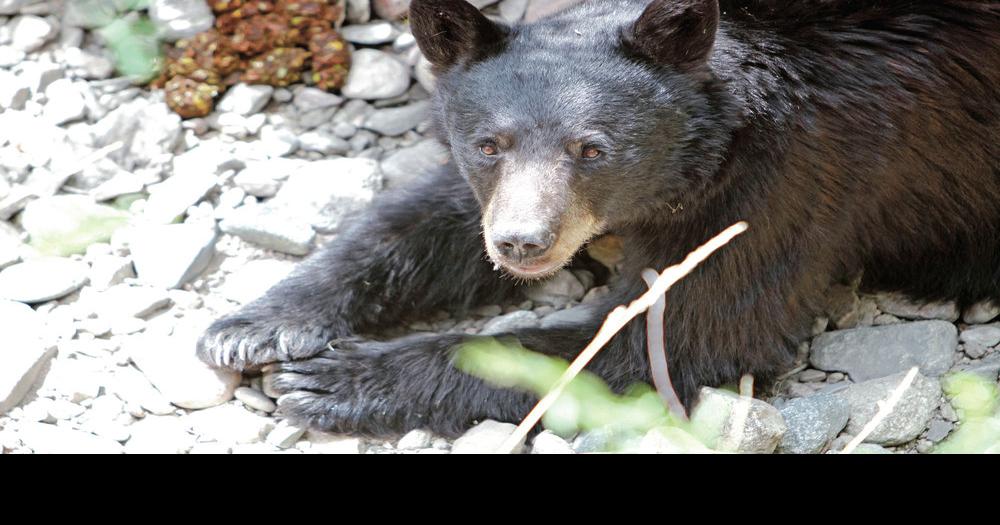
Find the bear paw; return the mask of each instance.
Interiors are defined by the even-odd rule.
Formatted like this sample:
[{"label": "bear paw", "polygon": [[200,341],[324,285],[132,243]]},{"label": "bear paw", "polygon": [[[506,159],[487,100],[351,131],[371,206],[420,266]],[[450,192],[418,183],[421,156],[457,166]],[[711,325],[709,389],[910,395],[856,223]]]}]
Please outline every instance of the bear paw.
[{"label": "bear paw", "polygon": [[267,364],[308,358],[322,351],[329,343],[332,337],[330,329],[306,323],[296,323],[278,319],[254,319],[237,314],[215,322],[199,340],[197,352],[200,359],[213,366],[232,369],[239,371],[255,369]]}]

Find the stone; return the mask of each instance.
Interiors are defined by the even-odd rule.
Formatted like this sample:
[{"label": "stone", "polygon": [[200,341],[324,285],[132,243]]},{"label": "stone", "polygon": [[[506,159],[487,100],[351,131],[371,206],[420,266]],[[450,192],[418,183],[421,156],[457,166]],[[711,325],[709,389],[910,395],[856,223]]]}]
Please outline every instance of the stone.
[{"label": "stone", "polygon": [[304,428],[292,425],[285,421],[281,421],[276,425],[274,429],[269,432],[266,438],[266,443],[274,447],[281,449],[287,449],[293,447],[302,437],[306,431]]},{"label": "stone", "polygon": [[401,149],[387,156],[381,163],[381,168],[385,178],[387,188],[392,189],[406,186],[412,181],[424,175],[438,170],[450,162],[450,154],[448,150],[435,140],[424,140],[411,147]]},{"label": "stone", "polygon": [[289,275],[295,267],[295,264],[287,261],[268,259],[263,259],[248,262],[232,273],[226,276],[226,280],[220,290],[224,297],[239,304],[246,304],[262,296],[264,293]]},{"label": "stone", "polygon": [[397,20],[403,18],[408,12],[410,0],[371,0],[371,7],[379,18],[390,20]]},{"label": "stone", "polygon": [[241,406],[230,404],[226,404],[194,412],[187,417],[187,423],[198,436],[227,444],[249,444],[262,442],[275,427],[275,423],[272,419],[254,414]]},{"label": "stone", "polygon": [[337,107],[343,103],[343,99],[336,95],[315,87],[300,86],[294,90],[293,104],[300,112],[306,112]]},{"label": "stone", "polygon": [[365,45],[379,45],[391,43],[395,40],[399,33],[391,23],[384,21],[377,21],[368,24],[350,25],[342,27],[340,32],[343,37],[351,43]]},{"label": "stone", "polygon": [[787,430],[786,424],[781,414],[776,408],[761,400],[742,396],[723,390],[703,387],[700,392],[699,402],[691,415],[691,423],[695,433],[701,442],[710,448],[721,452],[760,453],[768,454],[774,452]]},{"label": "stone", "polygon": [[[940,384],[937,380],[918,374],[895,408],[864,442],[891,446],[906,443],[914,439],[922,433],[939,405],[942,391]],[[844,397],[850,405],[851,415],[846,432],[852,435],[858,435],[864,426],[874,418],[878,410],[878,403],[887,399],[902,381],[906,374],[898,374],[853,385],[838,395]]]},{"label": "stone", "polygon": [[[512,424],[488,420],[477,425],[468,431],[455,441],[451,453],[455,454],[492,454],[497,452],[500,447],[513,433],[516,427]],[[523,439],[513,453],[519,453],[524,445]]]},{"label": "stone", "polygon": [[575,452],[570,444],[560,437],[549,431],[544,431],[535,436],[532,442],[531,454],[545,454],[549,455],[560,454],[575,454]]},{"label": "stone", "polygon": [[214,16],[208,4],[203,0],[152,0],[149,5],[148,13],[151,21],[156,25],[159,34],[164,40],[173,41],[194,36],[213,27]]},{"label": "stone", "polygon": [[281,186],[281,181],[286,180],[290,175],[304,166],[306,162],[296,159],[277,158],[265,160],[248,162],[243,170],[234,177],[233,181],[236,185],[245,190],[247,194],[262,198],[269,198],[276,195]]},{"label": "stone", "polygon": [[177,326],[172,335],[144,334],[126,340],[124,348],[137,366],[151,383],[174,405],[193,410],[218,406],[232,399],[240,381],[240,374],[233,371],[211,368],[195,356],[196,341],[213,319],[207,314],[201,318],[187,317],[185,323]]},{"label": "stone", "polygon": [[60,125],[84,118],[87,112],[85,96],[78,85],[68,79],[63,78],[52,82],[45,90],[47,101],[44,107],[43,114],[44,118],[53,124]]},{"label": "stone", "polygon": [[519,22],[523,19],[529,3],[529,0],[504,0],[500,2],[499,9],[501,17],[507,22],[513,24]]},{"label": "stone", "polygon": [[260,391],[247,387],[240,387],[235,390],[234,397],[249,408],[267,413],[272,413],[277,409],[277,405],[270,398]]},{"label": "stone", "polygon": [[942,420],[935,420],[930,423],[925,437],[930,441],[936,443],[943,441],[954,430],[955,426],[953,423]]},{"label": "stone", "polygon": [[410,75],[409,68],[389,54],[373,49],[359,49],[352,55],[352,66],[346,82],[341,91],[345,98],[370,100],[379,99],[390,99],[398,97],[404,94],[410,86]]},{"label": "stone", "polygon": [[375,111],[364,122],[363,127],[383,135],[392,136],[401,135],[415,128],[430,117],[430,101],[420,101],[396,108],[380,109]]},{"label": "stone", "polygon": [[346,20],[350,23],[354,24],[367,23],[371,18],[371,0],[346,0]]},{"label": "stone", "polygon": [[995,319],[1000,316],[1000,306],[989,301],[984,301],[969,307],[963,312],[962,321],[968,324],[985,324]]},{"label": "stone", "polygon": [[214,175],[205,172],[187,171],[179,171],[164,182],[150,187],[150,196],[143,210],[142,218],[145,222],[153,224],[171,224],[184,215],[189,208],[199,202],[206,194],[217,186],[217,181]]},{"label": "stone", "polygon": [[348,142],[329,131],[320,130],[304,133],[299,136],[299,145],[302,150],[319,153],[325,156],[344,155],[351,151],[351,147]]},{"label": "stone", "polygon": [[958,306],[954,302],[940,303],[916,303],[899,294],[879,294],[876,298],[876,303],[881,311],[903,319],[920,320],[942,320],[955,323],[959,318]]},{"label": "stone", "polygon": [[970,327],[962,331],[959,337],[959,341],[964,344],[968,344],[978,345],[984,347],[993,347],[1000,344],[1000,325],[984,325]]},{"label": "stone", "polygon": [[291,175],[278,194],[268,205],[274,207],[299,212],[318,232],[331,233],[338,231],[342,220],[352,214],[365,208],[372,200],[376,192],[382,188],[382,177],[378,163],[370,159],[350,158],[340,158],[317,161],[307,164]]},{"label": "stone", "polygon": [[120,284],[95,294],[89,294],[86,300],[81,299],[81,302],[86,303],[99,318],[114,320],[124,318],[145,318],[170,306],[172,301],[164,289],[124,284]]},{"label": "stone", "polygon": [[24,108],[26,103],[31,97],[31,89],[15,75],[4,70],[0,70],[0,110],[5,109],[20,110]]},{"label": "stone", "polygon": [[0,298],[31,304],[36,304],[64,297],[78,290],[86,283],[89,267],[84,263],[62,258],[47,257],[30,260],[10,266],[0,271]]},{"label": "stone", "polygon": [[244,116],[248,116],[260,112],[269,102],[274,91],[273,87],[265,85],[250,85],[242,83],[235,85],[229,89],[217,105],[216,109],[220,112],[232,112]]},{"label": "stone", "polygon": [[18,16],[10,22],[11,40],[10,45],[15,49],[28,53],[36,51],[42,47],[57,34],[59,28],[48,19],[36,16]]},{"label": "stone", "polygon": [[56,352],[54,347],[47,345],[44,341],[45,326],[41,316],[28,306],[22,303],[0,299],[0,333],[4,339],[0,347],[0,416],[19,404],[39,379]]},{"label": "stone", "polygon": [[312,431],[307,431],[306,438],[310,444],[309,452],[319,454],[344,455],[354,455],[361,454],[362,450],[362,441],[358,438],[345,436]]},{"label": "stone", "polygon": [[779,453],[794,454],[819,454],[846,426],[850,417],[850,405],[843,397],[821,394],[792,400],[779,410],[786,423],[787,429],[777,449]]},{"label": "stone", "polygon": [[217,235],[214,225],[192,224],[139,226],[130,232],[130,249],[138,280],[143,283],[165,289],[178,288],[196,278],[207,268],[215,254]]},{"label": "stone", "polygon": [[129,454],[186,454],[194,447],[196,438],[187,431],[182,419],[174,417],[158,416],[149,416],[135,423],[129,427],[131,437],[125,445],[125,451]]},{"label": "stone", "polygon": [[552,277],[542,282],[529,287],[526,293],[527,297],[536,303],[561,307],[573,302],[581,301],[587,291],[583,285],[572,272],[564,269]]},{"label": "stone", "polygon": [[103,255],[93,260],[89,276],[89,285],[96,290],[105,290],[113,286],[123,283],[126,279],[135,278],[135,271],[131,259],[112,255]]},{"label": "stone", "polygon": [[640,454],[708,454],[713,452],[695,437],[679,428],[673,427],[663,427],[652,429],[644,435],[637,445],[630,442],[626,442],[623,449],[624,452],[636,452]]},{"label": "stone", "polygon": [[129,221],[129,214],[107,206],[96,204],[87,197],[72,195],[57,195],[50,197],[43,197],[27,204],[20,218],[21,225],[29,235],[29,243],[42,254],[60,256],[84,253],[91,244],[108,242],[116,231],[124,227]]},{"label": "stone", "polygon": [[824,333],[813,340],[810,362],[813,367],[821,370],[847,372],[856,383],[887,376],[919,366],[923,374],[932,377],[940,376],[951,367],[957,345],[957,329],[952,323],[941,321],[925,321],[890,326],[861,328]]},{"label": "stone", "polygon": [[429,447],[434,436],[428,431],[419,429],[411,431],[401,438],[397,444],[396,448],[400,450],[411,450],[424,449]]},{"label": "stone", "polygon": [[263,205],[259,206],[245,206],[231,213],[220,225],[222,231],[267,249],[300,256],[308,254],[311,250],[316,234],[308,220],[304,220],[300,215],[275,207]]},{"label": "stone", "polygon": [[37,454],[120,454],[125,451],[120,444],[110,439],[98,437],[92,434],[54,425],[39,423],[27,423],[22,426],[19,432],[19,436],[26,446]]},{"label": "stone", "polygon": [[481,335],[499,335],[512,333],[520,329],[537,327],[541,324],[538,315],[530,311],[515,311],[495,318],[486,323],[480,332]]}]

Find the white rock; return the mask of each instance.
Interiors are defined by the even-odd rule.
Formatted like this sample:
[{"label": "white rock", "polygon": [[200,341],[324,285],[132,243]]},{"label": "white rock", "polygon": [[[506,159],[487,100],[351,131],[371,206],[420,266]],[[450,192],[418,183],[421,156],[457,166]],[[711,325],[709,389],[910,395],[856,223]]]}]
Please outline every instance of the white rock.
[{"label": "white rock", "polygon": [[127,454],[184,454],[191,450],[195,443],[195,437],[188,432],[181,418],[173,417],[155,417],[149,416],[129,427],[131,437],[124,447]]},{"label": "white rock", "polygon": [[8,299],[30,304],[39,303],[61,298],[79,289],[86,281],[89,268],[85,263],[54,257],[52,258],[41,258],[13,265],[0,271],[0,299]]},{"label": "white rock", "polygon": [[86,115],[86,103],[81,88],[68,79],[63,78],[52,82],[45,90],[47,101],[44,107],[43,117],[52,123],[58,125],[81,119]]},{"label": "white rock", "polygon": [[130,238],[130,246],[133,261],[139,281],[152,286],[167,289],[177,288],[197,277],[206,269],[214,256],[217,237],[214,225],[190,224],[175,224],[171,225],[141,226],[132,231]]},{"label": "white rock", "polygon": [[406,92],[410,84],[410,75],[409,68],[389,54],[372,49],[359,49],[352,55],[352,66],[346,82],[342,90],[343,97],[358,99],[388,99],[398,97]]},{"label": "white rock", "polygon": [[145,318],[156,312],[168,307],[171,303],[171,299],[164,289],[142,286],[133,286],[125,284],[119,284],[99,293],[90,295],[86,302],[97,315],[102,318],[115,320],[128,317]]},{"label": "white rock", "polygon": [[289,275],[295,267],[295,264],[287,261],[265,259],[247,262],[243,267],[228,275],[225,283],[221,289],[222,295],[228,299],[241,304],[245,304],[260,297],[268,290]]},{"label": "white rock", "polygon": [[310,444],[308,452],[318,454],[343,455],[356,455],[361,453],[362,445],[361,439],[357,438],[312,431],[307,431],[306,438]]},{"label": "white rock", "polygon": [[[500,447],[513,433],[516,425],[489,420],[481,423],[468,431],[454,442],[451,454],[492,454],[497,452]],[[520,452],[524,445],[523,440],[520,445],[515,449],[514,453]]]},{"label": "white rock", "polygon": [[184,38],[188,38],[211,28],[214,22],[214,16],[208,4],[202,0],[153,0],[149,6],[149,17],[157,27],[161,36],[168,41],[172,41]]},{"label": "white rock", "polygon": [[265,206],[245,206],[228,215],[220,225],[222,231],[264,248],[294,255],[307,255],[311,250],[316,234],[308,220],[296,212],[264,205]]},{"label": "white rock", "polygon": [[1000,325],[987,325],[985,326],[974,326],[966,329],[961,332],[959,339],[962,343],[979,345],[983,347],[992,347],[1000,344]]},{"label": "white rock", "polygon": [[270,413],[275,411],[277,407],[274,401],[262,392],[248,387],[241,387],[235,390],[235,398],[240,401],[249,408],[261,411],[266,413]]},{"label": "white rock", "polygon": [[319,232],[335,232],[339,227],[340,221],[347,216],[362,209],[370,203],[376,192],[382,188],[382,176],[377,162],[369,159],[353,158],[342,158],[325,160],[309,163],[291,175],[279,193],[269,205],[300,211]]},{"label": "white rock", "polygon": [[229,404],[194,412],[187,417],[187,422],[192,428],[195,433],[201,437],[228,444],[248,444],[262,442],[275,426],[274,420],[254,414],[241,406]]},{"label": "white rock", "polygon": [[186,316],[186,322],[175,329],[174,335],[168,336],[145,334],[128,340],[125,347],[134,362],[154,386],[173,404],[186,409],[201,409],[220,405],[232,399],[240,380],[240,374],[232,371],[211,368],[198,359],[195,354],[197,339],[210,322],[211,318],[199,319]]},{"label": "white rock", "polygon": [[536,436],[532,442],[531,454],[576,454],[572,446],[563,439],[549,431],[544,431]]},{"label": "white rock", "polygon": [[[966,309],[963,313],[962,320],[968,324],[985,324],[995,319],[1000,316],[1000,306],[989,301],[985,301],[976,304]],[[1,106],[3,101],[0,101]]]},{"label": "white rock", "polygon": [[286,449],[294,446],[302,437],[306,433],[304,428],[291,425],[285,421],[281,421],[267,436],[266,441],[269,445],[282,449]]},{"label": "white rock", "polygon": [[31,449],[37,454],[123,454],[123,447],[117,442],[91,434],[53,425],[38,423],[26,423],[20,430],[19,435],[25,446]]},{"label": "white rock", "polygon": [[431,433],[425,430],[418,429],[409,432],[398,441],[397,445],[397,449],[402,450],[409,450],[424,449],[429,447],[433,437]]},{"label": "white rock", "polygon": [[483,327],[480,333],[483,335],[498,335],[513,332],[519,329],[537,327],[540,323],[538,315],[531,311],[516,311],[495,318],[486,323]]},{"label": "white rock", "polygon": [[115,372],[110,387],[121,399],[132,405],[137,406],[155,415],[167,415],[172,414],[177,410],[162,393],[154,387],[144,375],[133,367],[120,367]]},{"label": "white rock", "polygon": [[111,255],[105,255],[94,258],[89,276],[90,286],[97,290],[105,290],[115,285],[120,284],[126,279],[135,277],[135,272],[131,260],[127,258]]},{"label": "white rock", "polygon": [[24,108],[26,102],[30,99],[31,91],[28,85],[15,75],[5,70],[0,70],[0,109],[7,109],[20,110]]},{"label": "white rock", "polygon": [[44,333],[44,325],[41,316],[25,304],[0,299],[0,333],[4,339],[0,347],[0,416],[22,401],[24,397],[34,384],[38,382],[39,376],[55,354],[55,349],[46,345],[43,339]]},{"label": "white rock", "polygon": [[214,175],[210,175],[204,171],[182,171],[160,184],[150,187],[151,195],[145,206],[143,213],[144,220],[154,224],[170,224],[185,213],[188,208],[196,204],[211,190],[216,187],[217,181]]},{"label": "white rock", "polygon": [[302,86],[295,89],[293,105],[302,112],[307,112],[339,106],[344,101],[341,97],[318,88]]},{"label": "white rock", "polygon": [[36,16],[19,16],[10,23],[11,33],[11,46],[19,50],[29,53],[38,50],[58,32],[58,27],[54,25],[47,19]]},{"label": "white rock", "polygon": [[352,25],[341,27],[341,33],[344,38],[350,42],[357,44],[368,45],[378,45],[390,43],[399,35],[399,31],[390,23],[386,21],[379,21],[366,24]]},{"label": "white rock", "polygon": [[274,91],[274,87],[263,85],[249,85],[241,83],[230,88],[219,102],[217,106],[217,111],[222,112],[233,112],[244,116],[248,116],[261,111],[270,99]]},{"label": "white rock", "polygon": [[783,417],[776,408],[760,400],[742,396],[723,390],[705,387],[701,389],[699,401],[691,417],[692,425],[697,432],[700,440],[711,448],[723,452],[758,453],[772,454],[780,442],[787,429]]}]

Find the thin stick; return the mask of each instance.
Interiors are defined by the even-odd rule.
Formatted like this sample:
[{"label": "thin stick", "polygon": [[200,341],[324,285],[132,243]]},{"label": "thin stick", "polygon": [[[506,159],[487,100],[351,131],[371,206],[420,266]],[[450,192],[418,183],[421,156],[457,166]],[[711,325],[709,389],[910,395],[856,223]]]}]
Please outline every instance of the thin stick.
[{"label": "thin stick", "polygon": [[[687,413],[674,388],[669,373],[669,366],[666,351],[665,320],[666,298],[664,294],[647,312],[647,350],[653,382],[660,396],[674,415],[683,421],[688,421]],[[655,270],[645,269],[642,273],[643,278],[650,287],[654,284],[659,275]]]},{"label": "thin stick", "polygon": [[841,452],[841,454],[851,454],[892,412],[914,380],[918,372],[919,367],[913,367],[887,399],[877,403],[879,409],[875,416],[864,426],[862,430]]},{"label": "thin stick", "polygon": [[543,397],[511,435],[498,449],[498,453],[509,454],[525,439],[530,431],[541,419],[545,413],[556,401],[568,385],[612,338],[633,319],[647,310],[675,284],[686,276],[713,253],[747,230],[748,226],[744,221],[730,227],[688,255],[680,264],[667,268],[658,278],[646,293],[631,303],[628,307],[619,306],[610,313],[594,338],[573,362],[568,369],[558,380],[547,395]]}]

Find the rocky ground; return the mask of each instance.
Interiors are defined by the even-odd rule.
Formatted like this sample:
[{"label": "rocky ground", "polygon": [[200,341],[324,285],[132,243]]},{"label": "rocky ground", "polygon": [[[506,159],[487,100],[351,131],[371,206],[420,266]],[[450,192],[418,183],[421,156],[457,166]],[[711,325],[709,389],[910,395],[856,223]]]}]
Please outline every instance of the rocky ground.
[{"label": "rocky ground", "polygon": [[[229,90],[209,117],[183,121],[167,109],[162,96],[119,78],[99,38],[66,19],[62,0],[0,0],[0,449],[3,453],[64,452],[265,453],[439,453],[489,450],[509,433],[511,426],[488,421],[454,442],[417,430],[390,442],[304,432],[272,416],[276,406],[261,379],[208,369],[193,357],[194,342],[207,323],[262,294],[384,189],[396,187],[446,158],[442,148],[427,138],[428,94],[434,82],[402,18],[406,1],[350,0],[344,35],[355,47],[351,77],[339,95],[302,85],[283,88],[239,85]],[[913,305],[892,296],[859,296],[847,287],[833,292],[828,316],[817,321],[815,338],[801,349],[799,366],[752,410],[760,424],[743,428],[734,450],[815,453],[840,448],[863,426],[910,366],[922,371],[893,415],[868,438],[868,452],[927,452],[954,430],[958,417],[942,393],[939,378],[952,370],[970,370],[996,381],[1000,368],[1000,324],[990,325],[1000,310],[988,304],[961,313],[952,305]],[[442,311],[408,328],[415,331],[491,333],[522,325],[545,325],[580,313],[572,308],[603,293],[591,273],[567,271],[531,291],[525,303],[480,308],[471,319],[452,319]],[[478,1],[480,6],[505,19],[537,18],[564,2],[540,0]],[[545,432],[524,448],[539,454],[590,450],[593,441],[585,437],[569,442]],[[184,27],[184,9],[163,20],[162,26]],[[646,451],[658,451],[656,439],[642,441]],[[729,402],[720,390],[705,395]],[[184,7],[190,1],[152,2]]]}]

